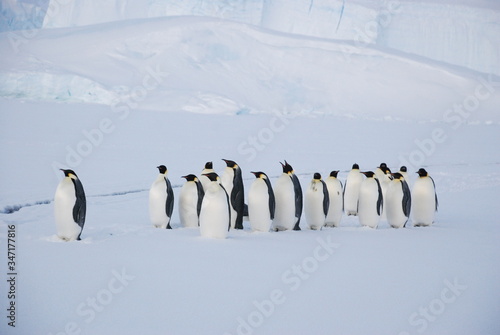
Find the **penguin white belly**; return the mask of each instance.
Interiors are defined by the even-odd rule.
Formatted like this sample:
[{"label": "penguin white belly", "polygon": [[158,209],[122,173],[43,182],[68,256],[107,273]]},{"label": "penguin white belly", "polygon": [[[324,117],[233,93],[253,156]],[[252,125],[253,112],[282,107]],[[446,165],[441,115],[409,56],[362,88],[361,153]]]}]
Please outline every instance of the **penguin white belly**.
[{"label": "penguin white belly", "polygon": [[323,201],[324,197],[323,190],[321,186],[313,185],[315,183],[311,183],[311,186],[307,190],[305,195],[304,204],[304,208],[306,220],[308,225],[310,229],[315,230],[320,230],[324,226],[325,222],[325,217],[323,205]]},{"label": "penguin white belly", "polygon": [[356,173],[350,172],[347,178],[344,195],[344,207],[346,215],[357,215],[358,205],[359,192],[360,186],[363,180],[362,174],[358,170]]},{"label": "penguin white belly", "polygon": [[415,181],[413,188],[412,195],[412,218],[414,226],[428,226],[432,224],[434,220],[435,211],[436,207],[434,186],[430,178],[424,179],[420,178]]},{"label": "penguin white belly", "polygon": [[342,186],[339,180],[335,178],[327,178],[325,181],[329,193],[330,203],[328,213],[326,217],[325,224],[326,226],[337,227],[339,226],[342,217],[343,207],[344,207],[343,200],[343,195]]},{"label": "penguin white belly", "polygon": [[384,203],[385,210],[387,218],[387,222],[394,228],[400,228],[404,226],[408,219],[403,211],[403,192],[402,188],[401,183],[395,182],[390,184],[387,190]]},{"label": "penguin white belly", "polygon": [[198,227],[198,215],[197,211],[198,197],[198,191],[195,183],[185,183],[182,187],[179,196],[179,214],[181,225],[184,227],[193,228]]},{"label": "penguin white belly", "polygon": [[200,233],[202,237],[221,238],[226,238],[228,233],[229,223],[229,213],[227,199],[225,192],[216,182],[211,182],[203,199],[201,209],[199,221],[200,223]]},{"label": "penguin white belly", "polygon": [[375,179],[371,178],[364,181],[361,185],[359,194],[358,213],[359,220],[361,225],[366,226],[373,228],[377,227],[380,220],[380,216],[377,211],[378,191],[378,187],[376,183]]},{"label": "penguin white belly", "polygon": [[167,194],[166,192],[167,188],[165,180],[162,178],[156,181],[152,185],[150,189],[149,196],[149,207],[150,219],[154,227],[159,228],[166,228],[168,224],[170,218],[166,214],[166,206]]},{"label": "penguin white belly", "polygon": [[73,214],[73,210],[76,200],[74,185],[70,178],[64,178],[57,187],[54,200],[54,211],[57,230],[57,235],[62,239],[68,241],[76,240],[81,232],[81,227],[74,221]]},{"label": "penguin white belly", "polygon": [[276,230],[293,230],[296,221],[295,212],[295,198],[293,182],[289,176],[283,173],[278,179],[275,186],[274,191],[276,206],[275,212],[275,216],[273,222],[273,228]]},{"label": "penguin white belly", "polygon": [[252,184],[248,196],[248,209],[250,225],[253,231],[259,231],[268,232],[271,227],[272,221],[270,217],[269,200],[269,194],[268,188],[265,182],[261,179],[256,179]]}]

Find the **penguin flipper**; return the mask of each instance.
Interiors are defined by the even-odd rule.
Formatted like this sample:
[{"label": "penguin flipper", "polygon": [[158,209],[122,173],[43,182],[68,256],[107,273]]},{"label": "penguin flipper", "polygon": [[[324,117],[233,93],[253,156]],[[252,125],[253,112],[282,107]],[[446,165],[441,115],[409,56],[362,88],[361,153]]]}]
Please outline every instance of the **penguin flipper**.
[{"label": "penguin flipper", "polygon": [[329,193],[326,184],[322,179],[321,181],[323,185],[323,211],[325,215],[325,217],[327,216],[330,204],[329,197]]},{"label": "penguin flipper", "polygon": [[[198,196],[197,207],[197,215],[199,218],[201,210],[202,202],[204,195],[204,190],[202,185],[200,181],[196,181],[197,192]],[[199,222],[198,220],[198,224],[199,226]]]},{"label": "penguin flipper", "polygon": [[273,220],[275,215],[275,212],[276,204],[274,192],[272,188],[271,184],[268,178],[264,179],[264,180],[267,186],[268,190],[269,201],[270,219]]},{"label": "penguin flipper", "polygon": [[73,218],[75,223],[76,223],[83,229],[86,217],[86,197],[84,191],[83,186],[79,179],[72,179],[75,189],[76,199],[75,204],[73,208]]},{"label": "penguin flipper", "polygon": [[409,217],[411,209],[411,193],[408,185],[406,181],[403,180],[401,184],[402,184],[403,195],[402,204],[403,208],[403,212],[406,217]]},{"label": "penguin flipper", "polygon": [[438,199],[436,190],[435,183],[432,177],[429,176],[429,178],[430,178],[432,182],[434,187],[435,199],[435,210],[437,213],[438,209]]},{"label": "penguin flipper", "polygon": [[376,181],[378,188],[378,193],[377,208],[377,212],[379,216],[381,215],[383,208],[383,194],[381,188],[380,183],[377,178],[373,179]]},{"label": "penguin flipper", "polygon": [[301,216],[303,209],[303,195],[301,186],[297,176],[295,174],[291,174],[293,175],[291,176],[294,188],[295,200],[295,217],[298,219],[293,229],[294,230],[301,230],[300,225]]},{"label": "penguin flipper", "polygon": [[174,196],[172,187],[170,182],[168,178],[165,178],[167,190],[167,197],[165,206],[166,214],[169,218],[171,218],[173,210],[174,204]]}]

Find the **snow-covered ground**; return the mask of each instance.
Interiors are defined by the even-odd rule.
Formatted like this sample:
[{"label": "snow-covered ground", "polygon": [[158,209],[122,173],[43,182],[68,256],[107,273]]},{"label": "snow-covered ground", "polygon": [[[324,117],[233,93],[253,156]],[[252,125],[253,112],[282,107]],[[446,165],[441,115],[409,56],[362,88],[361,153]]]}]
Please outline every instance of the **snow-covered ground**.
[{"label": "snow-covered ground", "polygon": [[[500,131],[500,78],[491,71],[480,72],[398,51],[383,45],[359,44],[271,28],[251,21],[191,16],[146,18],[74,27],[0,34],[0,191],[1,251],[0,272],[9,280],[8,235],[15,225],[15,298],[9,297],[10,283],[0,290],[2,317],[0,334],[363,334],[500,334],[500,298],[499,241]],[[288,160],[305,188],[316,171],[324,176],[337,169],[343,182],[353,162],[370,171],[384,161],[394,170],[406,164],[413,178],[418,167],[425,167],[436,182],[440,207],[433,227],[392,229],[383,221],[376,230],[361,228],[356,217],[344,217],[340,227],[310,232],[303,216],[302,232],[252,233],[246,221],[244,231],[231,231],[225,241],[200,238],[198,229],[181,229],[175,202],[172,230],[153,229],[148,218],[148,189],[157,174],[156,165],[165,164],[177,198],[185,174],[199,174],[206,161],[213,161],[216,171],[223,171],[223,158],[235,160],[242,168],[247,192],[254,178],[250,171],[264,170],[274,183],[281,172],[279,161]],[[63,167],[75,169],[87,193],[87,219],[81,242],[61,242],[56,238],[52,201]],[[16,307],[15,329],[7,324],[11,301]],[[488,0],[476,8],[499,14]],[[443,0],[421,6],[447,5]],[[242,6],[235,13],[251,15]],[[492,25],[486,24],[481,28],[491,34]],[[486,67],[493,65],[485,58],[480,62]],[[419,4],[403,1],[417,9]]]}]

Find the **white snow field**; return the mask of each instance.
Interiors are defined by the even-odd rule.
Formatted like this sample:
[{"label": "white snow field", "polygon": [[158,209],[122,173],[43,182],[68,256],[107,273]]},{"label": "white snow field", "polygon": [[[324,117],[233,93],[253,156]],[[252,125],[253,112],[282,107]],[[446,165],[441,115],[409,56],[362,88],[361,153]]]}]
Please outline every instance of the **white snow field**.
[{"label": "white snow field", "polygon": [[[184,2],[184,8],[162,0],[143,8],[133,1],[111,1],[91,23],[94,1],[83,1],[89,7],[73,8],[61,0],[39,22],[41,29],[0,32],[0,270],[3,280],[0,291],[0,334],[395,334],[472,334],[491,335],[500,334],[500,228],[499,224],[500,150],[499,6],[493,1],[395,1],[376,6],[367,1],[346,1],[343,19],[335,36],[342,1],[335,2],[335,10],[324,1],[264,2],[256,1],[214,2]],[[373,170],[383,161],[394,171],[406,164],[414,182],[418,168],[424,167],[435,180],[440,203],[434,226],[393,229],[383,220],[376,229],[362,228],[356,217],[343,217],[339,227],[310,231],[303,214],[300,231],[253,233],[247,221],[243,231],[230,230],[227,240],[202,238],[197,228],[180,228],[177,202],[183,174],[199,174],[207,161],[213,161],[216,171],[222,172],[225,158],[236,161],[242,167],[246,193],[255,177],[249,171],[265,171],[273,184],[282,172],[280,162],[289,161],[305,189],[317,171],[325,178],[335,169],[343,183],[353,163],[358,163],[362,171]],[[55,234],[53,195],[63,175],[59,168],[72,168],[82,181],[87,197],[87,217],[81,241],[63,242]],[[148,212],[148,191],[161,163],[167,166],[176,198],[171,230],[153,229]],[[374,24],[384,33],[362,43],[355,40],[356,32]],[[408,8],[391,12],[389,17],[382,15],[391,8]]]}]

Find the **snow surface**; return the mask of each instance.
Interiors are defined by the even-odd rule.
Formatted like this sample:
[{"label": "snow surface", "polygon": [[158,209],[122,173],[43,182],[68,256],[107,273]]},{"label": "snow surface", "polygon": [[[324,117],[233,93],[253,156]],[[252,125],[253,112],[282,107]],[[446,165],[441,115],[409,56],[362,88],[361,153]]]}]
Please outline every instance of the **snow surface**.
[{"label": "snow surface", "polygon": [[[20,42],[12,39],[12,32],[0,33],[0,216],[1,272],[7,276],[7,225],[16,225],[16,328],[7,326],[8,289],[2,284],[0,299],[3,312],[0,334],[138,334],[500,334],[499,210],[500,156],[497,146],[500,141],[500,78],[491,71],[475,71],[370,44],[364,45],[257,26],[248,21],[192,15],[136,19],[84,26],[37,30]],[[413,179],[418,168],[424,166],[436,182],[440,207],[432,227],[392,229],[383,221],[376,230],[361,227],[356,217],[343,217],[339,228],[310,231],[303,216],[300,232],[252,233],[246,221],[244,231],[230,231],[227,240],[201,238],[198,229],[180,228],[177,204],[183,174],[200,173],[206,161],[213,161],[216,172],[224,169],[222,158],[235,160],[242,167],[246,192],[255,178],[249,171],[265,171],[274,185],[282,170],[279,161],[288,160],[305,188],[316,171],[325,176],[337,169],[343,183],[353,162],[370,171],[385,161],[393,171],[406,164]],[[59,168],[74,168],[87,193],[87,219],[80,242],[62,242],[56,238],[52,196],[63,175]],[[148,217],[148,191],[161,163],[167,166],[176,198],[171,230],[153,229]],[[451,5],[445,1],[418,3],[404,1],[409,6]],[[484,1],[473,10],[494,10],[493,2]],[[485,24],[481,29],[494,35],[495,24]],[[480,61],[489,70],[496,64],[485,58]],[[441,26],[435,34],[445,34]]]}]

